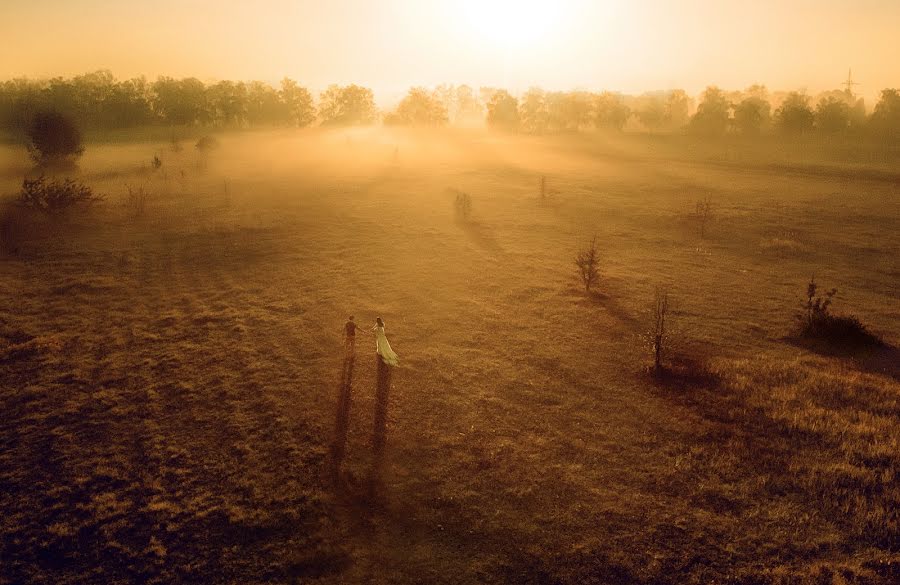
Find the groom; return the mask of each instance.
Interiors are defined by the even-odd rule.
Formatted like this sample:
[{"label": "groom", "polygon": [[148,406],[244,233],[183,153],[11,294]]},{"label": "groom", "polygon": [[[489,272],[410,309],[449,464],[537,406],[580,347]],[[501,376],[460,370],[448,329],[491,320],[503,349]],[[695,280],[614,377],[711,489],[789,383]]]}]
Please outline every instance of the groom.
[{"label": "groom", "polygon": [[355,342],[356,332],[361,328],[354,322],[354,316],[350,315],[344,327],[344,338],[345,350],[350,354],[355,353]]}]

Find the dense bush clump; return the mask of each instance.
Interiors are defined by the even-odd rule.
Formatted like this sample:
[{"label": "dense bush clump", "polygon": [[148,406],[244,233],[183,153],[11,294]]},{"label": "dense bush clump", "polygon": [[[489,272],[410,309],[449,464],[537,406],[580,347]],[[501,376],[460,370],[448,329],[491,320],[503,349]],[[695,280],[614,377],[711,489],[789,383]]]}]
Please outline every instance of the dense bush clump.
[{"label": "dense bush clump", "polygon": [[796,316],[799,322],[797,334],[800,338],[825,342],[831,346],[843,348],[853,348],[883,345],[881,339],[866,328],[856,316],[848,315],[837,315],[830,312],[833,297],[838,292],[835,288],[820,294],[817,283],[813,277],[807,287],[806,299],[803,304],[803,310]]},{"label": "dense bush clump", "polygon": [[35,162],[39,164],[46,164],[72,160],[81,156],[84,150],[81,134],[77,127],[68,117],[56,112],[41,112],[34,116],[26,129],[27,145],[29,153]]},{"label": "dense bush clump", "polygon": [[58,213],[75,206],[89,205],[102,199],[88,186],[70,179],[56,180],[48,180],[43,176],[36,179],[24,179],[19,199],[19,203],[25,207],[46,213]]}]

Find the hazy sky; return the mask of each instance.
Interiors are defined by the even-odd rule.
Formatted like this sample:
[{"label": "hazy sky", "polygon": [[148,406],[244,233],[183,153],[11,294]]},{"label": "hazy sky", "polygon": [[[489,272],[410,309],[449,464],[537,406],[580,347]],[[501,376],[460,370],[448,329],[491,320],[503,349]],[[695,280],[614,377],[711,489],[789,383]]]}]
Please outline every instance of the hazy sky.
[{"label": "hazy sky", "polygon": [[316,90],[332,83],[357,83],[370,86],[383,96],[393,95],[412,85],[433,85],[444,82],[502,86],[520,90],[534,84],[550,89],[608,89],[631,92],[682,87],[693,93],[712,83],[734,90],[759,82],[773,89],[829,89],[838,86],[852,66],[863,94],[872,96],[883,87],[900,87],[900,0],[315,0],[0,0],[0,78],[62,76],[109,68],[117,77],[170,75],[275,81],[287,75]]}]

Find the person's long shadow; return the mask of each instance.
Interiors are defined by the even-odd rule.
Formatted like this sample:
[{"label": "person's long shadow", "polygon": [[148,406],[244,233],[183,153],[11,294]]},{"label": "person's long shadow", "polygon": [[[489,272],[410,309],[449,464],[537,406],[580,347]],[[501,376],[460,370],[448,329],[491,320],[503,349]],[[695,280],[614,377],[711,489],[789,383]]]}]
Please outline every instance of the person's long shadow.
[{"label": "person's long shadow", "polygon": [[330,458],[332,476],[336,479],[339,474],[345,451],[351,403],[352,382],[356,355],[353,349],[348,349],[345,355],[343,363],[341,384],[337,406],[335,424],[335,433],[331,447]]},{"label": "person's long shadow", "polygon": [[391,367],[384,363],[381,358],[377,356],[377,379],[373,433],[372,439],[373,459],[372,473],[370,479],[370,488],[375,491],[381,484],[384,465],[384,458],[387,435],[387,418],[390,388],[391,384]]}]

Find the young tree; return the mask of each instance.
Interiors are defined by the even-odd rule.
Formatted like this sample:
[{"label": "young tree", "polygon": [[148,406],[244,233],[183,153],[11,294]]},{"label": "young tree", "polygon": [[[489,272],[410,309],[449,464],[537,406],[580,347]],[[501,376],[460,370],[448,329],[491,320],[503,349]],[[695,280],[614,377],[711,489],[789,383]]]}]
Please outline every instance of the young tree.
[{"label": "young tree", "polygon": [[599,281],[599,256],[597,246],[597,237],[594,236],[587,247],[579,251],[575,258],[575,264],[578,270],[579,276],[585,288],[585,293],[590,293],[592,287],[596,285]]},{"label": "young tree", "polygon": [[499,90],[494,92],[487,104],[487,122],[490,127],[510,131],[516,131],[519,127],[520,121],[518,109],[518,100],[512,96],[505,90]]},{"label": "young tree", "polygon": [[650,334],[651,338],[654,360],[654,373],[659,374],[663,371],[663,358],[668,339],[667,330],[667,320],[669,308],[669,296],[667,288],[657,288],[655,292],[654,305]]},{"label": "young tree", "polygon": [[797,92],[791,92],[786,98],[779,108],[775,111],[775,118],[776,126],[784,133],[797,135],[806,133],[813,128],[815,117],[813,112],[809,105],[810,99],[807,95]]}]

